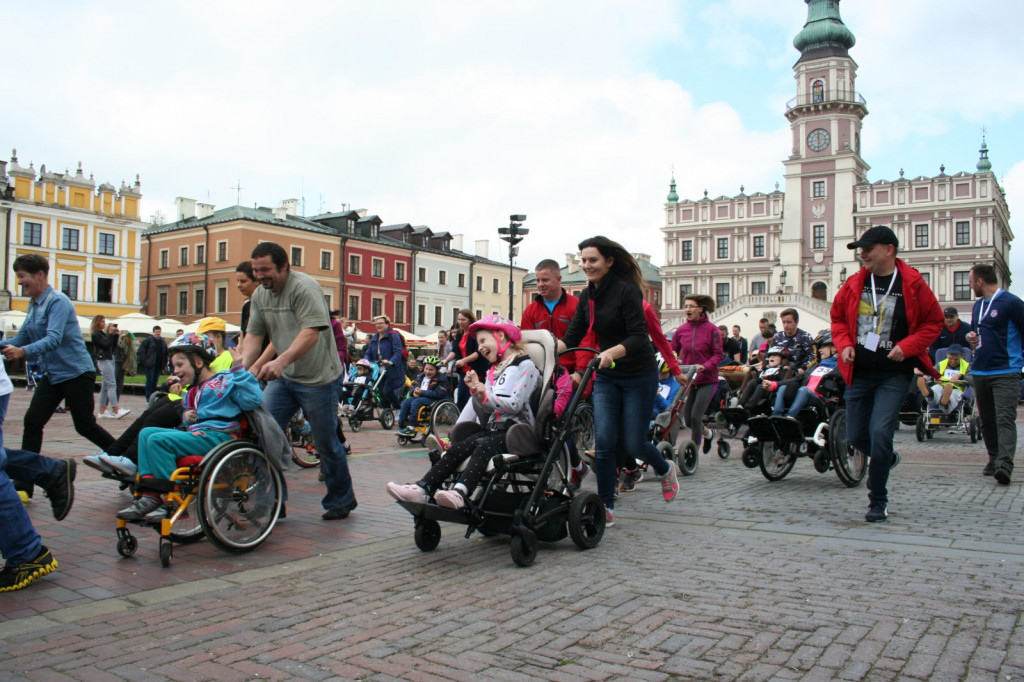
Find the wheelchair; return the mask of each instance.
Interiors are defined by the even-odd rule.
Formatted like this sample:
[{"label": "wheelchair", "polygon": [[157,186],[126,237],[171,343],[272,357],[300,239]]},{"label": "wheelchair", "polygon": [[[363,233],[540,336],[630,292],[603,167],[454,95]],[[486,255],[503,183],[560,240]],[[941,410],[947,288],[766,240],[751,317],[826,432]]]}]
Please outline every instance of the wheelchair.
[{"label": "wheelchair", "polygon": [[[579,549],[596,548],[603,536],[606,518],[603,504],[596,492],[572,489],[569,485],[569,447],[566,441],[574,436],[573,427],[580,425],[576,419],[587,384],[600,363],[595,349],[573,348],[566,351],[590,351],[596,355],[586,368],[583,379],[574,391],[564,414],[554,420],[554,388],[552,378],[556,364],[556,340],[550,332],[542,330],[522,330],[530,357],[541,372],[541,380],[531,399],[536,419],[535,427],[522,424],[513,425],[506,437],[510,452],[493,457],[484,478],[465,508],[456,510],[443,508],[430,501],[425,503],[398,501],[414,518],[414,539],[417,547],[424,552],[433,551],[440,543],[442,521],[467,526],[466,539],[476,531],[485,536],[509,535],[511,560],[519,567],[529,566],[536,560],[540,542],[558,542],[569,536]],[[450,433],[452,441],[457,442],[482,430],[481,424],[473,420],[459,422]],[[444,485],[454,485],[454,477]]]},{"label": "wheelchair", "polygon": [[292,456],[292,462],[303,468],[315,468],[320,466],[320,456],[313,443],[311,428],[300,407],[291,418],[285,430],[291,446]]},{"label": "wheelchair", "polygon": [[[968,435],[972,444],[982,440],[980,417],[975,413],[973,388],[970,384],[970,377],[966,377],[964,381],[957,382],[953,385],[961,391],[961,398],[955,409],[948,412],[937,406],[932,406],[924,401],[915,421],[915,436],[919,442],[932,439],[937,431],[944,430],[952,434]],[[946,357],[946,349],[937,349],[935,361],[936,366]],[[971,349],[964,349],[964,360],[971,362]],[[914,391],[919,391],[916,378],[912,387]]]},{"label": "wheelchair", "polygon": [[[256,548],[269,536],[283,509],[283,478],[279,469],[253,440],[243,437],[218,444],[205,455],[185,457],[178,461],[178,467],[171,476],[165,495],[165,504],[176,504],[175,512],[158,524],[138,523],[155,527],[159,533],[159,558],[164,567],[170,566],[174,544],[190,544],[205,537],[220,550],[232,553],[243,553]],[[129,521],[117,519],[117,553],[126,558],[133,556],[138,548],[138,541],[129,528]]]},{"label": "wheelchair", "polygon": [[[692,380],[696,373],[696,365],[688,365],[681,368],[686,377],[687,386],[677,391],[669,410],[662,412],[654,419],[649,434],[649,439],[658,449],[664,458],[671,459],[678,468],[679,473],[685,476],[692,476],[699,466],[699,449],[695,442],[689,439],[677,444],[678,434],[683,425],[682,407],[693,386]],[[647,467],[646,463],[638,462],[642,470],[646,471]]]},{"label": "wheelchair", "polygon": [[419,408],[412,426],[414,434],[410,436],[396,433],[398,444],[404,446],[410,444],[417,444],[424,443],[429,435],[434,435],[439,439],[448,438],[451,430],[458,420],[460,412],[455,402],[449,399],[440,399],[430,405]]}]

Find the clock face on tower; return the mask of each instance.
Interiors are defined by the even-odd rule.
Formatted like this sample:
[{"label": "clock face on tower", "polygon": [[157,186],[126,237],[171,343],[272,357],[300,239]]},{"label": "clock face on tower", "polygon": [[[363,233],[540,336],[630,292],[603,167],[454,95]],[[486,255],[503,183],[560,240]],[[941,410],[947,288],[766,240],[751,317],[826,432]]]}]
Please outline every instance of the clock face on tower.
[{"label": "clock face on tower", "polygon": [[809,148],[814,151],[822,151],[828,147],[830,142],[830,134],[825,129],[820,128],[812,130],[808,135],[807,140]]}]

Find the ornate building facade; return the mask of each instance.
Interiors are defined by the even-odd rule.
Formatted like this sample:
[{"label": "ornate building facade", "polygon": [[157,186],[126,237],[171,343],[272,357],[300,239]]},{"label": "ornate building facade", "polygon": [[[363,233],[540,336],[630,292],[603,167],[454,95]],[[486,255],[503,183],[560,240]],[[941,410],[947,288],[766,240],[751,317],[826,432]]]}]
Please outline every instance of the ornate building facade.
[{"label": "ornate building facade", "polygon": [[869,110],[856,82],[857,65],[848,53],[856,38],[840,19],[839,0],[807,0],[808,20],[793,42],[800,55],[794,67],[796,96],[787,103],[785,115],[790,124],[792,147],[785,161],[785,189],[734,195],[680,201],[673,178],[665,207],[665,265],[661,269],[664,288],[663,318],[667,330],[682,323],[682,299],[688,292],[713,295],[720,305],[712,317],[718,324],[740,324],[745,334],[755,330],[757,320],[791,306],[801,311],[801,327],[813,331],[828,326],[830,300],[838,288],[861,265],[846,245],[872,225],[891,225],[900,239],[899,255],[924,275],[943,305],[954,305],[966,319],[974,299],[966,278],[973,262],[993,262],[1005,288],[1010,284],[1008,249],[1013,237],[1004,193],[991,169],[987,147],[983,140],[976,171],[924,176],[869,182],[869,166],[861,156],[861,126]]}]

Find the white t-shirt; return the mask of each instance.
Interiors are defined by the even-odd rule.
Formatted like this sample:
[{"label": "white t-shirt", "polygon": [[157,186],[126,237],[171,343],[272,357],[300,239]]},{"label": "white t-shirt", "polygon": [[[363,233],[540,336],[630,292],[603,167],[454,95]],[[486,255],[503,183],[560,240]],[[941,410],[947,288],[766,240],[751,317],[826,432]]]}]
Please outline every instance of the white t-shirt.
[{"label": "white t-shirt", "polygon": [[7,395],[13,392],[13,385],[7,373],[3,362],[0,359],[0,396]]}]

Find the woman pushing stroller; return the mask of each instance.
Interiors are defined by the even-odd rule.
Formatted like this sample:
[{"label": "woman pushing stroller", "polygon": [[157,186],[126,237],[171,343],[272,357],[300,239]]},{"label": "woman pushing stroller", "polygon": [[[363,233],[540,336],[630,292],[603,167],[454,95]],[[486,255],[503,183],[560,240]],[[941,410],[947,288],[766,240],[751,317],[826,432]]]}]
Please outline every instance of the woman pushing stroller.
[{"label": "woman pushing stroller", "polygon": [[[458,422],[476,421],[483,429],[452,445],[419,482],[405,485],[389,482],[386,487],[389,494],[398,501],[425,503],[432,496],[439,506],[451,509],[463,509],[484,476],[488,462],[496,455],[507,452],[506,437],[509,427],[521,423],[533,426],[535,421],[530,399],[539,381],[539,371],[524,349],[520,329],[512,322],[499,315],[492,315],[470,324],[468,331],[476,340],[479,352],[492,364],[482,381],[472,369],[466,372],[464,379],[472,399],[467,403]],[[451,490],[439,490],[440,486],[453,475],[462,463],[468,459],[468,464]]]}]

